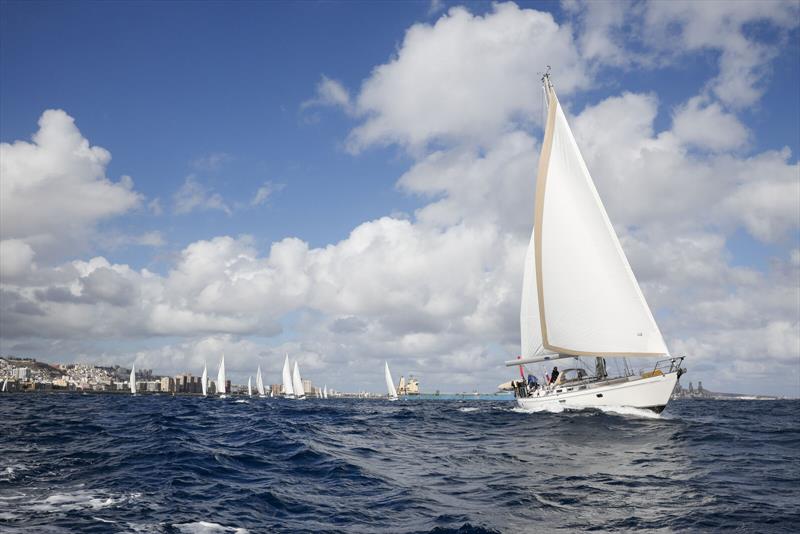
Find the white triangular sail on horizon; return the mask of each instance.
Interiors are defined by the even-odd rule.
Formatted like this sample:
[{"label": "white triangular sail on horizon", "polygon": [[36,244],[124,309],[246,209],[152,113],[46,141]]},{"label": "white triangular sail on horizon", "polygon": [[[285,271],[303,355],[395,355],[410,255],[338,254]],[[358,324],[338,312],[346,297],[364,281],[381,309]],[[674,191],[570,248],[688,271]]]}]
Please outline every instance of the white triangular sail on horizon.
[{"label": "white triangular sail on horizon", "polygon": [[324,385],[322,394],[323,398],[324,399],[328,399],[328,394],[327,385]]},{"label": "white triangular sail on horizon", "polygon": [[224,352],[221,357],[221,359],[217,379],[217,393],[222,396],[224,396],[226,392],[226,384],[225,369]]},{"label": "white triangular sail on horizon", "polygon": [[259,364],[257,371],[256,378],[256,388],[258,393],[260,397],[264,397],[265,393],[262,374],[260,366]]},{"label": "white triangular sail on horizon", "polygon": [[208,378],[207,365],[204,361],[204,367],[202,375],[201,380],[202,395],[205,396],[207,395],[208,387]]},{"label": "white triangular sail on horizon", "polygon": [[135,364],[132,364],[132,368],[130,374],[129,381],[131,395],[136,393],[136,387],[135,368]]},{"label": "white triangular sail on horizon", "polygon": [[248,376],[248,396],[252,397],[252,389],[251,378],[252,377]]},{"label": "white triangular sail on horizon", "polygon": [[294,392],[296,398],[301,399],[305,397],[305,393],[301,378],[297,361],[295,361],[292,376],[292,385]]},{"label": "white triangular sail on horizon", "polygon": [[521,311],[521,354],[524,359],[541,350],[572,356],[661,356],[670,354],[612,226],[553,89],[548,86],[549,110],[537,181],[534,228],[525,262]]},{"label": "white triangular sail on horizon", "polygon": [[388,394],[389,400],[397,400],[398,397],[388,365],[388,362],[385,362],[385,378]]},{"label": "white triangular sail on horizon", "polygon": [[292,374],[289,359],[287,353],[285,360],[282,372],[282,378],[284,397],[289,398],[294,398],[294,389],[292,383]]}]

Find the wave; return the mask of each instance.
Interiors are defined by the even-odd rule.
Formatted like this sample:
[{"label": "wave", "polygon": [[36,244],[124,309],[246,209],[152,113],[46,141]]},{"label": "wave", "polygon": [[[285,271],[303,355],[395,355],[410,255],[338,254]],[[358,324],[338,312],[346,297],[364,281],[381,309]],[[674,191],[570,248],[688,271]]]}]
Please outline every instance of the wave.
[{"label": "wave", "polygon": [[526,406],[524,407],[516,406],[510,410],[517,413],[571,413],[585,411],[602,411],[600,412],[650,419],[662,419],[661,414],[656,413],[651,410],[622,406],[595,405],[579,406],[566,406],[559,404],[541,404],[543,405]]},{"label": "wave", "polygon": [[216,534],[223,533],[244,534],[248,534],[248,530],[244,528],[228,527],[216,523],[204,521],[194,522],[175,524],[171,525],[180,532],[188,534]]},{"label": "wave", "polygon": [[789,531],[800,519],[800,401],[775,401],[766,412],[758,401],[723,402],[691,400],[671,402],[664,415],[629,408],[600,406],[581,409],[544,405],[525,410],[506,400],[419,400],[397,404],[335,399],[297,403],[267,399],[238,404],[192,397],[142,396],[136,399],[113,395],[34,394],[4,396],[0,404],[0,532],[106,532],[110,531],[231,533],[256,532],[344,532],[453,533],[543,530],[719,530],[763,531],[763,527]]}]

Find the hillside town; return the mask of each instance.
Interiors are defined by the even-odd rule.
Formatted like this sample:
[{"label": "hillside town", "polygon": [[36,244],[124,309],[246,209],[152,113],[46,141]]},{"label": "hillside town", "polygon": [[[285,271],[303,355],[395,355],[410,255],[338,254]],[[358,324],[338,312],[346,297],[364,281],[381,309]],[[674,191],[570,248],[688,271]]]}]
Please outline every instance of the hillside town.
[{"label": "hillside town", "polygon": [[[40,362],[33,358],[25,358],[13,356],[2,356],[0,360],[0,390],[4,392],[23,391],[88,391],[112,393],[116,392],[125,393],[130,392],[130,369],[118,365],[110,366],[97,366],[83,363],[51,364]],[[136,391],[143,393],[193,394],[202,394],[201,377],[187,372],[173,376],[156,375],[150,369],[136,369]],[[303,378],[302,383],[307,396],[318,397],[322,395],[321,388],[314,386],[311,380]],[[234,384],[227,380],[225,390],[234,394],[247,392],[247,386]],[[283,394],[283,384],[267,385],[267,394],[271,396],[279,396]],[[209,381],[209,393],[214,394],[218,390],[213,379]]]}]

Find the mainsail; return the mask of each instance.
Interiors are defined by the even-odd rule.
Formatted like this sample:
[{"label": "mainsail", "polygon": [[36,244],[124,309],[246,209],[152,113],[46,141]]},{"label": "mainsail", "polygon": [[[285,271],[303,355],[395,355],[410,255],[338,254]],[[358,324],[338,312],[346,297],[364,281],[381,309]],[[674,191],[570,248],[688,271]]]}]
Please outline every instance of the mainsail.
[{"label": "mainsail", "polygon": [[248,396],[252,396],[252,391],[251,378],[252,377],[248,376]]},{"label": "mainsail", "polygon": [[388,392],[389,399],[394,400],[398,398],[396,389],[395,388],[388,365],[388,362],[385,362],[385,379]]},{"label": "mainsail", "polygon": [[257,370],[256,381],[256,386],[259,396],[263,397],[265,394],[263,380],[261,372],[260,365],[259,365]]},{"label": "mainsail", "polygon": [[290,398],[294,397],[294,389],[292,383],[292,375],[288,355],[287,353],[285,360],[282,373],[283,391],[285,397]]},{"label": "mainsail", "polygon": [[129,380],[131,394],[135,394],[136,392],[135,366],[133,363],[132,367]]},{"label": "mainsail", "polygon": [[327,399],[328,398],[328,394],[327,385],[324,385],[324,387],[322,393],[322,397],[323,399]]},{"label": "mainsail", "polygon": [[207,395],[208,383],[208,379],[207,366],[205,362],[204,363],[204,367],[201,379],[202,395],[205,396]]},{"label": "mainsail", "polygon": [[537,180],[535,207],[534,230],[526,257],[521,310],[521,349],[523,358],[532,356],[540,349],[565,355],[616,356],[668,356],[668,350],[622,249],[549,80],[546,87],[549,109]]},{"label": "mainsail", "polygon": [[223,396],[226,392],[225,364],[224,361],[224,352],[222,355],[218,373],[217,382],[217,393]]},{"label": "mainsail", "polygon": [[305,393],[301,378],[297,361],[295,361],[292,376],[292,386],[296,398],[300,399],[305,397]]}]

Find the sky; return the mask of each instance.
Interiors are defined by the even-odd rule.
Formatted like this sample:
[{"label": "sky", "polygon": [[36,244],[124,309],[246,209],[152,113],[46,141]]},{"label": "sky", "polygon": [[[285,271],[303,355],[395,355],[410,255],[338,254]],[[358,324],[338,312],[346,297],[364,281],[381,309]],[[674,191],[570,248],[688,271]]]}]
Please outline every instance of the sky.
[{"label": "sky", "polygon": [[232,380],[244,383],[260,364],[269,383],[278,382],[284,353],[298,361],[304,376],[338,390],[383,390],[383,360],[396,375],[418,375],[423,391],[490,391],[514,375],[502,362],[518,355],[522,266],[531,228],[543,113],[540,73],[550,64],[556,90],[607,211],[672,354],[686,356],[684,386],[692,381],[712,390],[800,396],[800,4],[796,2],[294,2],[3,2],[0,8],[0,353],[57,362],[135,365],[165,374],[214,368],[223,351]]}]

